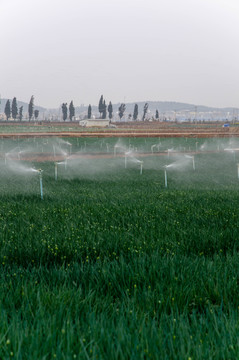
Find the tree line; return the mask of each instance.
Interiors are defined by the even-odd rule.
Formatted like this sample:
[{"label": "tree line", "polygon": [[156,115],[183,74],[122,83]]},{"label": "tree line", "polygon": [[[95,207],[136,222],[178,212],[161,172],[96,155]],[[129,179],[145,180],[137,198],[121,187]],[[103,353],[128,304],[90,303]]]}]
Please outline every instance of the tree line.
[{"label": "tree line", "polygon": [[[16,120],[22,121],[23,117],[23,105],[18,108],[16,96],[14,97],[11,104],[9,98],[6,102],[4,112],[7,119],[12,118]],[[104,119],[108,118],[111,123],[113,116],[113,106],[111,102],[107,105],[103,95],[101,95],[98,106],[99,114],[100,119]],[[61,107],[63,120],[66,121],[68,117],[72,121],[75,116],[75,107],[72,100],[68,108],[67,103],[62,103]],[[30,122],[33,119],[37,120],[39,115],[39,110],[35,109],[34,111],[34,96],[32,95],[29,102],[28,107],[28,118]],[[128,114],[128,120],[139,120],[139,115],[138,106],[136,103],[134,106],[133,114]],[[126,108],[126,104],[122,102],[118,108],[117,114],[118,114],[120,121],[124,117]],[[143,120],[144,122],[147,118],[149,104],[145,103],[143,110],[142,122]],[[87,119],[92,119],[92,107],[90,103],[87,112]],[[156,109],[155,118],[157,121],[159,118],[159,113]]]},{"label": "tree line", "polygon": [[[113,106],[111,102],[111,100],[107,106],[107,104],[102,94],[99,100],[98,108],[100,115],[100,119],[106,119],[107,117],[107,111],[108,113],[108,117],[110,121],[110,123],[113,117]],[[138,120],[139,113],[137,104],[135,104],[133,114],[134,115],[130,114],[128,116],[128,120],[131,120],[133,118],[134,121]],[[125,113],[126,107],[125,103],[121,103],[118,109],[118,115],[120,120],[122,119]],[[72,100],[69,106],[69,118],[71,122],[72,120],[75,115],[75,108],[73,104]],[[62,110],[63,120],[65,121],[68,117],[68,112],[67,103],[63,103],[62,106]],[[145,103],[143,111],[143,115],[142,120],[144,121],[146,120],[146,116],[148,112],[148,103]],[[87,114],[86,118],[91,120],[92,116],[92,107],[90,103],[88,106]],[[156,110],[155,117],[156,120],[160,119],[159,118],[159,114],[158,110]]]},{"label": "tree line", "polygon": [[[18,120],[22,121],[23,117],[23,106],[20,106],[18,110],[17,100],[15,96],[12,101],[12,105],[9,99],[6,102],[4,112],[8,121],[11,116],[14,120]],[[29,121],[34,117],[35,120],[37,120],[39,115],[39,110],[35,109],[34,111],[34,97],[32,94],[30,101],[28,105],[28,115]]]}]

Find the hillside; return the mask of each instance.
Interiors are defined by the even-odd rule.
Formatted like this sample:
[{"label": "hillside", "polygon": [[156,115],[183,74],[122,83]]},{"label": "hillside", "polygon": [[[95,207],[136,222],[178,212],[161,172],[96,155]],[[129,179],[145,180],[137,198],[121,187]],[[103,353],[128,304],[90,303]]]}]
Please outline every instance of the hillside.
[{"label": "hillside", "polygon": [[[154,115],[157,109],[161,114],[171,112],[181,112],[185,113],[190,112],[202,112],[200,113],[218,112],[226,114],[228,113],[235,114],[239,109],[231,108],[217,108],[200,105],[169,101],[146,101],[144,102],[126,103],[126,108],[125,115],[133,114],[135,104],[137,103],[138,107],[139,117],[141,117],[143,113],[143,109],[146,102],[149,104],[148,108],[148,112]],[[41,106],[35,105],[34,108],[40,111],[39,119],[43,117],[43,115],[50,118],[54,115],[58,117],[61,112],[59,108],[48,109]],[[88,104],[86,107],[85,105],[77,106],[75,105],[76,116],[83,116],[87,114]],[[17,100],[18,109],[23,105],[23,112],[25,115],[28,111],[28,103]],[[98,105],[92,105],[92,114],[97,117],[99,114],[98,109]],[[7,99],[1,99],[0,113],[4,113],[4,110]],[[113,112],[116,117],[120,103],[115,103],[117,104],[113,104]],[[12,102],[12,99],[9,100]]]}]

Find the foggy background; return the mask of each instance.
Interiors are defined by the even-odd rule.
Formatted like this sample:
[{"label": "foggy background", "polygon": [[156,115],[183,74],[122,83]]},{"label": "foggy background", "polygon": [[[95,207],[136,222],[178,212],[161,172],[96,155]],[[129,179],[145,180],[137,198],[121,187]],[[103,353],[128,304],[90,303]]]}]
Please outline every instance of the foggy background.
[{"label": "foggy background", "polygon": [[34,95],[36,104],[46,107],[57,107],[63,102],[73,100],[75,105],[86,104],[97,105],[102,93],[107,102],[168,101],[175,101],[219,107],[239,107],[239,75],[238,71],[239,55],[238,41],[239,25],[239,4],[238,0],[102,0],[0,0],[1,18],[0,22],[1,36],[1,52],[0,93],[3,98],[12,98],[16,96],[18,100],[29,102],[31,95]]}]

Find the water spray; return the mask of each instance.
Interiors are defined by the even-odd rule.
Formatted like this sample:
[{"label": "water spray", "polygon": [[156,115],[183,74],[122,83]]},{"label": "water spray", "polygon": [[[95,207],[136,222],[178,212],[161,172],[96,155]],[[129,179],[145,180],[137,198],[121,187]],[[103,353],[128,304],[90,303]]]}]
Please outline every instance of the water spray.
[{"label": "water spray", "polygon": [[192,159],[192,164],[194,172],[195,170],[195,160],[194,156],[186,155],[185,156],[186,158],[191,159]]},{"label": "water spray", "polygon": [[198,142],[195,143],[196,149],[196,153],[198,150]]},{"label": "water spray", "polygon": [[125,170],[127,167],[127,153],[125,153]]}]

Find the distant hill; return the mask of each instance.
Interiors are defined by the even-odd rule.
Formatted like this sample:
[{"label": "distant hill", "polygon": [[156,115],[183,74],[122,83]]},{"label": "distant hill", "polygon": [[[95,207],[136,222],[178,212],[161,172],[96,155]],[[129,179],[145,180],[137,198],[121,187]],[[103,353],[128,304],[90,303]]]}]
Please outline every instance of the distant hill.
[{"label": "distant hill", "polygon": [[[158,109],[159,113],[176,112],[211,112],[232,113],[236,110],[239,110],[231,107],[221,108],[209,107],[201,105],[191,104],[178,102],[164,101],[147,101],[143,102],[126,103],[126,109],[125,114],[133,114],[135,104],[137,103],[139,114],[139,118],[143,113],[143,109],[146,102],[148,103],[148,107],[149,113],[155,114]],[[49,109],[35,105],[34,109],[40,110],[39,119],[43,118],[43,115],[50,118],[53,115],[59,116],[59,108],[53,109],[55,108]],[[83,116],[87,114],[88,106],[83,105],[79,106],[75,106],[76,116]],[[24,114],[28,113],[28,103],[17,100],[18,110],[22,105]],[[1,99],[0,113],[4,113],[5,106],[7,99]],[[98,106],[92,105],[92,115],[99,116]],[[115,103],[117,104],[113,104],[113,111],[115,116],[116,116],[120,103]],[[12,99],[10,99],[10,100],[12,104]]]},{"label": "distant hill", "polygon": [[[23,107],[23,113],[27,113],[28,111],[28,103],[20,101],[17,100],[17,102],[18,110],[22,105]],[[8,99],[3,99],[2,97],[1,102],[0,109],[0,113],[4,113],[5,106]],[[39,110],[39,112],[43,112],[47,111],[47,109],[43,107],[39,106],[35,105],[37,106],[34,106],[34,110]],[[9,99],[11,104],[12,104],[12,99]]]},{"label": "distant hill", "polygon": [[[133,114],[135,104],[139,105],[138,106],[139,114],[143,114],[143,109],[146,102],[148,103],[148,110],[154,114],[157,109],[160,113],[169,112],[181,112],[179,111],[186,112],[188,111],[193,112],[213,112],[217,111],[222,112],[233,112],[234,108],[230,107],[224,108],[206,107],[208,106],[199,105],[184,103],[177,102],[161,101],[146,101],[143,102],[126,103],[126,113],[129,114],[129,113]],[[88,106],[81,105],[80,107],[76,107],[76,113],[82,113],[87,112]],[[121,103],[113,104],[114,113],[116,113]],[[98,106],[92,106],[92,113],[98,112]]]}]

